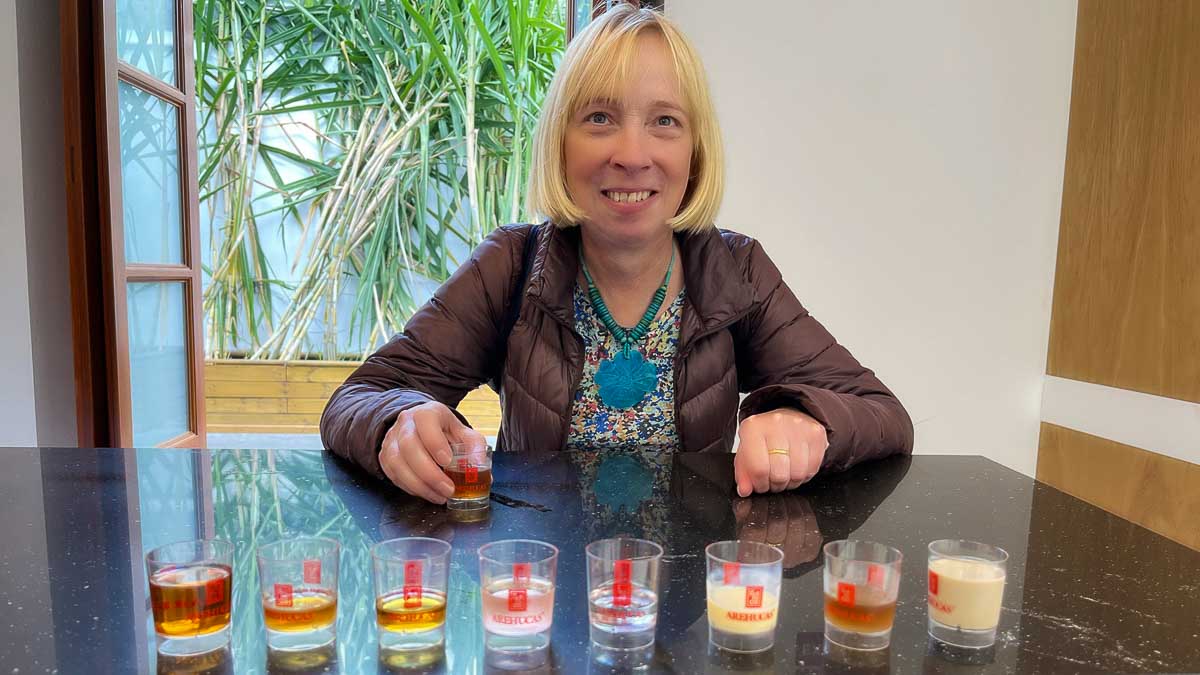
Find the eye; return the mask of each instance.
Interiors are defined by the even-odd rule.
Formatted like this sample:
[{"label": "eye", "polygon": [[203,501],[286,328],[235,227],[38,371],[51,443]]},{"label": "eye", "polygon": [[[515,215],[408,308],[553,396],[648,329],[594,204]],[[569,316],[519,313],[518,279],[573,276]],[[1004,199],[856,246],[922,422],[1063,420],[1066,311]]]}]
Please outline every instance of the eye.
[{"label": "eye", "polygon": [[671,116],[667,115],[663,115],[657,118],[656,124],[661,127],[678,126],[678,120]]},{"label": "eye", "polygon": [[595,124],[603,124],[608,121],[608,117],[607,113],[597,111],[588,114],[586,121]]}]

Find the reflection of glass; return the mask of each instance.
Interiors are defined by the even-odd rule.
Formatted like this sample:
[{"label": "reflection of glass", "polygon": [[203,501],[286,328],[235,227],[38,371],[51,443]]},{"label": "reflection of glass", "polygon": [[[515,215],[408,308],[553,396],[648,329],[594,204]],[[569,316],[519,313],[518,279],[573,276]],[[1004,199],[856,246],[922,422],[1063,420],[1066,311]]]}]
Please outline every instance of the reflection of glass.
[{"label": "reflection of glass", "polygon": [[259,547],[257,556],[260,586],[268,646],[277,650],[310,650],[332,643],[336,636],[335,624],[338,604],[338,582],[339,544],[330,538],[301,537],[276,542]]},{"label": "reflection of glass", "polygon": [[824,578],[825,636],[830,642],[851,649],[872,650],[889,646],[900,580],[902,555],[897,549],[873,542],[850,540],[839,540],[824,546],[825,557]]},{"label": "reflection of glass", "polygon": [[190,429],[188,391],[188,360],[185,335],[184,286],[183,282],[136,282],[127,285],[127,306],[130,359],[130,379],[134,444],[140,447],[155,446],[185,433]]},{"label": "reflection of glass", "polygon": [[146,557],[150,591],[150,600],[158,642],[158,651],[170,655],[198,654],[216,650],[228,643],[231,611],[233,544],[222,540],[201,540],[166,545],[153,550]]},{"label": "reflection of glass", "polygon": [[600,650],[632,650],[650,648],[654,643],[658,608],[659,566],[664,550],[657,543],[639,539],[616,538],[593,542],[586,547],[590,634],[592,645]]},{"label": "reflection of glass", "polygon": [[182,674],[195,675],[231,675],[235,673],[233,666],[233,657],[229,644],[216,650],[192,655],[183,655],[157,654],[156,661],[156,674],[161,675],[178,675]]},{"label": "reflection of glass", "polygon": [[149,263],[182,264],[182,235],[183,231],[179,150],[179,111],[174,105],[121,80],[118,84],[123,219],[125,263]]},{"label": "reflection of glass", "polygon": [[[234,553],[233,623],[234,671],[240,673],[258,671],[267,658],[264,621],[257,578],[256,548],[260,542],[277,541],[294,533],[318,533],[340,541],[342,548],[339,570],[339,604],[348,607],[372,607],[373,601],[369,540],[331,484],[326,473],[326,458],[322,451],[278,451],[226,450],[212,452],[213,511],[217,536],[239,542]],[[347,664],[375,658],[377,630],[373,611],[341,611],[337,619],[336,663]]]},{"label": "reflection of glass", "polygon": [[948,644],[960,647],[980,648],[994,644],[1000,615],[1006,576],[1007,552],[997,547],[965,540],[938,540],[929,544],[928,574],[928,631],[932,637]]},{"label": "reflection of glass", "polygon": [[267,672],[273,675],[285,673],[293,673],[299,675],[312,675],[338,672],[336,641],[314,649],[298,650],[283,650],[267,649]]},{"label": "reflection of glass", "polygon": [[412,537],[389,540],[372,547],[373,568],[375,584],[375,605],[381,651],[412,652],[439,652],[444,644],[450,544],[436,539]]},{"label": "reflection of glass", "polygon": [[484,445],[483,447],[465,443],[450,443],[451,456],[450,463],[442,468],[454,485],[454,492],[447,502],[447,508],[455,510],[476,510],[488,507],[492,480],[492,447]]},{"label": "reflection of glass", "polygon": [[761,543],[735,540],[716,542],[706,547],[707,569],[706,586],[710,643],[722,649],[744,653],[760,652],[771,648],[774,644],[780,594],[783,553],[776,547]]},{"label": "reflection of glass", "polygon": [[117,54],[119,59],[172,85],[176,84],[175,51],[175,0],[118,0],[116,4],[117,44]]},{"label": "reflection of glass", "polygon": [[547,543],[530,540],[503,540],[483,545],[478,550],[485,645],[494,666],[508,669],[536,667],[545,662],[553,618],[558,549]]}]

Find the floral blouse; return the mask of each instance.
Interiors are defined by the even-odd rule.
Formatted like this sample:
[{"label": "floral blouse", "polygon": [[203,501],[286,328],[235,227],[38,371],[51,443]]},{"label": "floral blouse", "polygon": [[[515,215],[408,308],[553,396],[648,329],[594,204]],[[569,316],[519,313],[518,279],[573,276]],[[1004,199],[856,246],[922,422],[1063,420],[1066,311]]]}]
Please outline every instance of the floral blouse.
[{"label": "floral blouse", "polygon": [[674,400],[674,360],[678,344],[684,294],[683,290],[654,321],[645,337],[638,346],[643,355],[658,371],[658,386],[640,402],[629,409],[610,408],[601,401],[595,379],[600,363],[618,349],[615,340],[602,323],[583,288],[577,283],[574,290],[574,313],[576,330],[583,339],[585,349],[583,372],[572,406],[570,431],[567,442],[567,450],[606,450],[632,447],[655,448],[671,452],[678,448],[679,442],[676,426]]}]

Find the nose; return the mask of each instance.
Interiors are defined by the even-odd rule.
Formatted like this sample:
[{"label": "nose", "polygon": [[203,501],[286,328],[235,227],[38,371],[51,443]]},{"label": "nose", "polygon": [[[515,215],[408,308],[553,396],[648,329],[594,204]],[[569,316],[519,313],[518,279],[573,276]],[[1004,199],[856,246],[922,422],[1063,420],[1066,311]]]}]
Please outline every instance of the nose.
[{"label": "nose", "polygon": [[616,143],[610,162],[619,168],[629,172],[639,171],[650,167],[651,162],[647,140],[642,125],[625,125],[617,136]]}]

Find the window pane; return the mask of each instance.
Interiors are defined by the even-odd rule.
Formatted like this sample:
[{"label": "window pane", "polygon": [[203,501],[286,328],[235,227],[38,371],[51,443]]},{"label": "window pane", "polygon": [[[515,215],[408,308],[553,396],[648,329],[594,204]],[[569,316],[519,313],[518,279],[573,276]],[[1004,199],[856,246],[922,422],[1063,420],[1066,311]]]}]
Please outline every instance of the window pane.
[{"label": "window pane", "polygon": [[185,287],[183,282],[139,282],[127,284],[127,298],[134,444],[138,447],[155,446],[189,431],[189,384],[185,313]]},{"label": "window pane", "polygon": [[119,59],[172,85],[176,85],[175,16],[175,0],[118,0],[116,14],[118,55]]},{"label": "window pane", "polygon": [[182,218],[180,193],[178,111],[175,106],[123,81],[119,85],[119,93],[123,213],[126,263],[181,263]]},{"label": "window pane", "polygon": [[575,34],[579,33],[587,26],[590,21],[593,8],[592,0],[570,0],[573,2],[575,15]]}]

